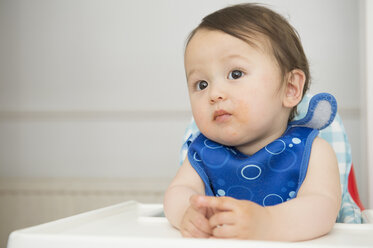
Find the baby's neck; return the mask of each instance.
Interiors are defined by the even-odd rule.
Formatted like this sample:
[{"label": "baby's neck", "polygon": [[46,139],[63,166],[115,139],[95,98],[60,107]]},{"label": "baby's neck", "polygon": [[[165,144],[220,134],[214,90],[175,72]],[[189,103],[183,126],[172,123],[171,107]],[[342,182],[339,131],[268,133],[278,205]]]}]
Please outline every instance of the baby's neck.
[{"label": "baby's neck", "polygon": [[246,155],[250,155],[250,156],[254,154],[264,147],[280,137],[284,134],[287,128],[287,125],[286,125],[278,131],[261,137],[248,143],[243,144],[235,147],[237,150]]}]

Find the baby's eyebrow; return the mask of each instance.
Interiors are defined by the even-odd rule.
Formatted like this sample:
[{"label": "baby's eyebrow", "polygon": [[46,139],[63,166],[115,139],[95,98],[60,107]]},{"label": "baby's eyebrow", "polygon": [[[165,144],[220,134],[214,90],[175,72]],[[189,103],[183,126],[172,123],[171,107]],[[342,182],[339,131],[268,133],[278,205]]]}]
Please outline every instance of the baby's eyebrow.
[{"label": "baby's eyebrow", "polygon": [[248,62],[249,62],[249,59],[245,56],[243,56],[239,54],[232,54],[225,56],[220,59],[225,60],[236,59],[236,58],[244,60]]},{"label": "baby's eyebrow", "polygon": [[191,69],[186,75],[187,79],[197,71],[196,69]]}]

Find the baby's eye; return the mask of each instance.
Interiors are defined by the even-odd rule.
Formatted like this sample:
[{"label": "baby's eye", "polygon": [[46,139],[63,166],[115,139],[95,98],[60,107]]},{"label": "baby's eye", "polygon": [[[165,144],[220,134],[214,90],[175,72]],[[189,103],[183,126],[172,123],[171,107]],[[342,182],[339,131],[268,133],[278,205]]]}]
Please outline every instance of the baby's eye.
[{"label": "baby's eye", "polygon": [[208,83],[206,81],[202,80],[203,81],[199,81],[197,84],[197,90],[200,91],[205,89],[206,87],[207,89]]},{"label": "baby's eye", "polygon": [[238,79],[244,75],[244,73],[242,71],[238,70],[234,70],[230,72],[228,76],[229,81],[230,80],[233,80]]}]

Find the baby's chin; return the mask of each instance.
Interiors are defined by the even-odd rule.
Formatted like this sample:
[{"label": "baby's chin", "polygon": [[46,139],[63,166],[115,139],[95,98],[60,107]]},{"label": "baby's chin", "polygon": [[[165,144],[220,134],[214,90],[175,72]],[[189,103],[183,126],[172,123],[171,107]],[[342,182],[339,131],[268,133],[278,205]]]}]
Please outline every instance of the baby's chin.
[{"label": "baby's chin", "polygon": [[228,130],[225,132],[213,130],[204,130],[202,131],[201,131],[207,138],[222,145],[227,146],[233,147],[241,145],[246,142],[245,137],[242,137],[242,135],[234,130]]}]

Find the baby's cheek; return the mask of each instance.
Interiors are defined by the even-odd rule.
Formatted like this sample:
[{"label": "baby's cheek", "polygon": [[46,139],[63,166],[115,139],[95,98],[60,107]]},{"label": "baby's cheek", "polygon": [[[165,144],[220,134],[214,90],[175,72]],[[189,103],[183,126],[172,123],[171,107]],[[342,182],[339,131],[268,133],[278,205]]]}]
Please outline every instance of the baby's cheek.
[{"label": "baby's cheek", "polygon": [[192,106],[192,110],[193,118],[194,118],[196,122],[203,118],[205,114],[204,113],[203,108],[197,104],[193,104]]},{"label": "baby's cheek", "polygon": [[255,110],[255,106],[251,106],[245,101],[242,101],[238,102],[237,106],[239,106],[236,112],[236,113],[240,113],[235,117],[237,117],[239,121],[246,122],[250,120],[251,120],[251,115],[254,113],[251,113]]},{"label": "baby's cheek", "polygon": [[197,126],[202,133],[205,133],[209,128],[208,129],[209,122],[207,113],[205,113],[202,111],[196,111],[198,112],[193,112],[193,117],[195,121]]}]

